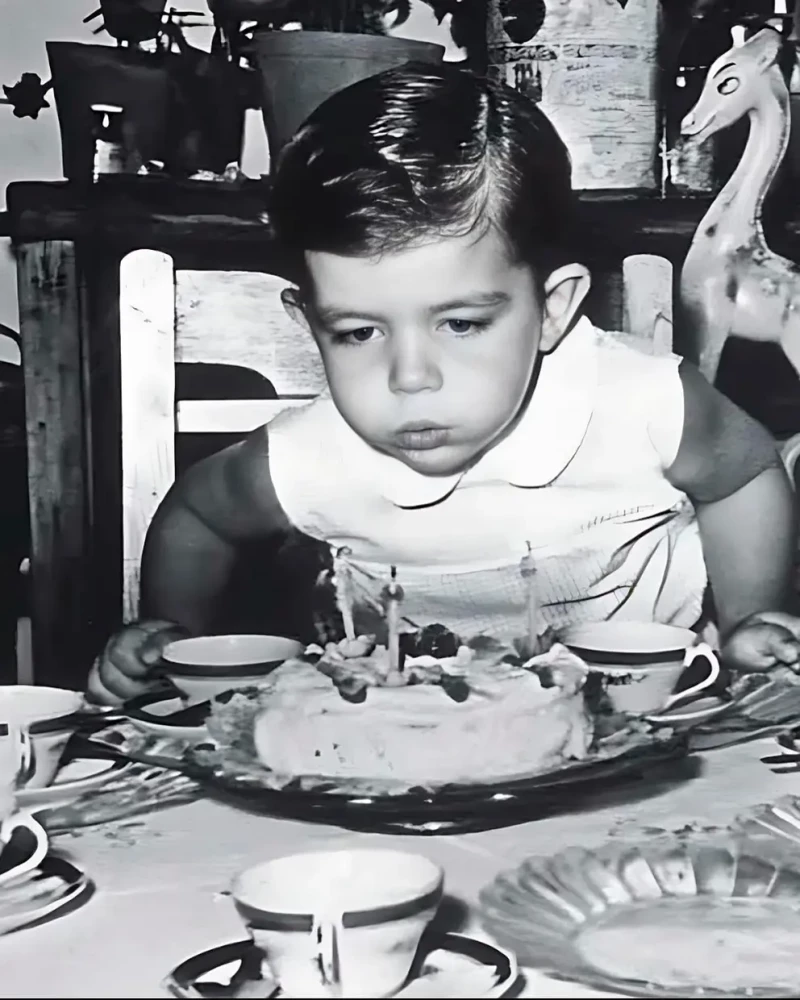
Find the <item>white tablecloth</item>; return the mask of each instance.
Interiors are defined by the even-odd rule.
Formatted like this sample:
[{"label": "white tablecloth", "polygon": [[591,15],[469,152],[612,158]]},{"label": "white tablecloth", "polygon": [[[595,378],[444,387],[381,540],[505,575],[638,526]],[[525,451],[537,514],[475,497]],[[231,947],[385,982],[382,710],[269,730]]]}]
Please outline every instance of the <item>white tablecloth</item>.
[{"label": "white tablecloth", "polygon": [[[680,780],[654,785],[643,781],[633,790],[601,793],[589,808],[509,828],[462,836],[403,837],[357,834],[336,828],[256,816],[206,799],[141,818],[59,836],[54,843],[92,874],[98,892],[85,906],[54,921],[0,938],[0,998],[149,998],[167,996],[160,983],[171,968],[195,952],[247,936],[226,893],[233,874],[261,860],[297,851],[369,843],[420,852],[444,866],[448,893],[471,905],[482,887],[503,869],[512,868],[529,855],[553,853],[569,845],[598,845],[611,836],[634,836],[645,828],[677,829],[687,824],[726,825],[748,806],[800,792],[800,774],[776,775],[758,760],[776,744],[760,741],[687,759]],[[551,980],[528,970],[525,997],[584,997],[611,996]]]}]

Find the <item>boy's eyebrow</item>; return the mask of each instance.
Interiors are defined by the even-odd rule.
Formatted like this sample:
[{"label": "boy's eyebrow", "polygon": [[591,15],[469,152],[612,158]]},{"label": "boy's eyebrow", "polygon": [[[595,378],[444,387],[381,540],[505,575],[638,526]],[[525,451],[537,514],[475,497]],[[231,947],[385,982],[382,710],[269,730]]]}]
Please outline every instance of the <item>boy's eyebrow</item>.
[{"label": "boy's eyebrow", "polygon": [[[478,293],[438,304],[431,308],[430,313],[440,313],[455,309],[463,308],[488,307],[508,304],[511,300],[511,296],[507,293],[500,291]],[[315,313],[322,322],[331,323],[356,317],[380,323],[381,318],[368,312],[357,309],[349,309],[336,306],[315,306]]]},{"label": "boy's eyebrow", "polygon": [[500,291],[492,291],[494,292],[478,293],[442,303],[436,306],[433,310],[435,312],[443,312],[455,309],[468,307],[491,306],[503,305],[508,304],[511,300],[511,296],[507,293]]}]

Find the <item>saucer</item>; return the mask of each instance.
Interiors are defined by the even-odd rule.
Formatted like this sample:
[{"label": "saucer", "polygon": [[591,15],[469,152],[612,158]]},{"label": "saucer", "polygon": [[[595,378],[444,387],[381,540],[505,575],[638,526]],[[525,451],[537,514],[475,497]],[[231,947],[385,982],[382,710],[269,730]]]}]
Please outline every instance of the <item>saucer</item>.
[{"label": "saucer", "polygon": [[0,891],[0,935],[7,934],[39,922],[71,907],[76,907],[89,898],[93,891],[93,885],[88,876],[73,864],[61,857],[48,855],[35,870],[5,884]]},{"label": "saucer", "polygon": [[671,725],[682,723],[697,724],[717,716],[732,707],[732,701],[725,701],[713,696],[697,698],[684,704],[678,704],[660,713],[645,715],[645,720],[652,723]]},{"label": "saucer", "polygon": [[[518,980],[517,961],[510,952],[466,936],[453,934],[431,935],[426,944],[424,940],[414,965],[419,970],[394,997],[421,1000],[440,998],[488,1000],[505,996]],[[176,967],[163,983],[170,995],[181,998],[233,998],[280,997],[288,999],[270,978],[262,978],[262,955],[251,939],[214,948],[191,957]]]},{"label": "saucer", "polygon": [[125,703],[122,707],[123,716],[138,730],[146,734],[184,740],[192,745],[208,738],[208,733],[205,722],[211,708],[210,703],[205,702],[187,707],[186,702],[173,692],[160,691],[146,694]]},{"label": "saucer", "polygon": [[33,812],[59,807],[72,802],[84,794],[100,787],[112,778],[116,777],[133,766],[130,762],[124,760],[92,759],[77,758],[64,765],[59,771],[51,785],[38,789],[23,789],[16,794],[18,807]]}]

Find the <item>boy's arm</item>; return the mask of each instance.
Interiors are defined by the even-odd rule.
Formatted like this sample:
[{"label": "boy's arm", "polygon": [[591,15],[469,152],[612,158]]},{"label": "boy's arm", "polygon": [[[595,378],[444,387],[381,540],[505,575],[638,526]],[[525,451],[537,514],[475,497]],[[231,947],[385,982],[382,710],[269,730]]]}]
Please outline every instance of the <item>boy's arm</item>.
[{"label": "boy's arm", "polygon": [[677,453],[664,472],[668,480],[690,498],[696,510],[720,634],[724,637],[749,616],[764,611],[789,611],[792,603],[791,579],[796,538],[795,496],[776,447],[767,431],[708,383],[694,367],[682,361],[679,371],[683,396],[684,422]]},{"label": "boy's arm", "polygon": [[196,634],[208,630],[215,620],[232,575],[240,546],[287,532],[290,526],[276,496],[269,472],[267,427],[261,427],[244,441],[206,459],[194,466],[176,482],[160,506],[147,533],[142,562],[141,617],[176,622]]}]

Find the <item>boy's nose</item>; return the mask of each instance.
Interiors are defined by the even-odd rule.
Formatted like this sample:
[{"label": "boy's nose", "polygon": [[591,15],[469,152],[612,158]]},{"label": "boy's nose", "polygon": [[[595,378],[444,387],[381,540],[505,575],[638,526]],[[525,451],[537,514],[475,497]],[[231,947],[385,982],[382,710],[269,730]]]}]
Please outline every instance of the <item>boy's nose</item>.
[{"label": "boy's nose", "polygon": [[423,344],[416,343],[402,346],[394,352],[391,362],[389,377],[389,387],[392,392],[410,394],[425,391],[436,391],[442,387],[442,376],[440,367],[432,351]]}]

